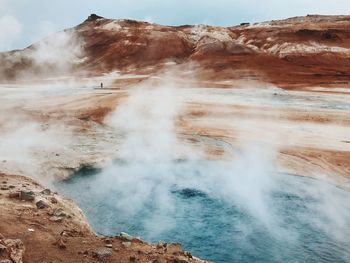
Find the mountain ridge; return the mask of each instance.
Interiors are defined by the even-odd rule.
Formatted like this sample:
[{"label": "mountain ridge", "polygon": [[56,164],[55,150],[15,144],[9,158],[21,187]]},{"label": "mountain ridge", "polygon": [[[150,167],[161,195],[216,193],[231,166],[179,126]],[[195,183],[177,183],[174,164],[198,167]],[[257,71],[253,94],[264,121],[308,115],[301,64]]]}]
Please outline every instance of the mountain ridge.
[{"label": "mountain ridge", "polygon": [[[93,75],[115,71],[128,72],[149,67],[160,68],[165,63],[171,61],[178,65],[194,64],[203,72],[210,71],[214,74],[201,74],[208,75],[220,74],[220,78],[234,79],[243,77],[239,72],[244,72],[243,78],[253,78],[273,83],[282,87],[290,88],[309,85],[313,86],[326,85],[345,85],[349,83],[350,55],[350,16],[327,16],[311,15],[303,17],[295,17],[282,20],[275,20],[251,24],[244,23],[236,26],[226,27],[203,25],[196,25],[166,26],[140,21],[125,19],[109,19],[93,14],[79,25],[48,37],[22,50],[0,53],[0,74],[4,80],[14,80],[29,71],[35,77],[53,73],[57,75],[77,73],[83,71]],[[51,40],[55,44],[49,43],[47,53],[58,53],[64,50],[80,48],[80,52],[67,57],[65,71],[56,70],[56,61],[42,61],[38,63],[26,54],[29,50],[36,49],[43,42]],[[56,40],[61,32],[70,33],[70,38],[60,46]]]}]

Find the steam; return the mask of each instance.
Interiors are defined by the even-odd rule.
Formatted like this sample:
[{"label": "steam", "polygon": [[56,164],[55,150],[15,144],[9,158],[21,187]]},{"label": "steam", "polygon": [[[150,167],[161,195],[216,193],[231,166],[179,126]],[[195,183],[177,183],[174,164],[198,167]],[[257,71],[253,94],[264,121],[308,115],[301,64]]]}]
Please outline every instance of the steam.
[{"label": "steam", "polygon": [[55,163],[55,159],[59,158],[58,153],[65,153],[71,144],[74,137],[71,129],[56,123],[46,123],[37,121],[32,117],[22,113],[17,112],[13,109],[5,109],[1,108],[2,115],[0,119],[1,127],[0,150],[0,168],[2,172],[6,172],[10,174],[22,174],[34,178],[43,183],[48,184],[54,180],[57,175],[52,168]]},{"label": "steam", "polygon": [[118,150],[118,155],[121,163],[113,165],[104,171],[101,180],[113,177],[113,185],[108,186],[121,197],[116,205],[121,210],[130,217],[141,209],[151,198],[155,203],[157,210],[154,215],[157,219],[157,222],[165,228],[171,227],[171,223],[166,215],[172,213],[174,208],[170,191],[169,191],[176,178],[172,171],[173,167],[173,161],[178,158],[181,151],[182,145],[178,142],[175,131],[174,122],[178,111],[179,103],[176,99],[175,88],[170,85],[159,85],[156,80],[152,80],[133,89],[127,101],[122,105],[108,118],[107,122],[118,131],[124,137],[124,141]]},{"label": "steam", "polygon": [[[1,17],[0,18],[0,51],[10,50],[12,49],[15,42],[20,39],[22,31],[22,26],[18,20],[13,16],[9,15],[5,15]],[[1,2],[0,5],[1,7]]]},{"label": "steam", "polygon": [[[150,222],[157,222],[157,231],[166,231],[171,225],[171,215],[175,214],[172,192],[177,189],[189,188],[198,190],[217,198],[231,202],[237,199],[242,203],[251,214],[261,219],[265,224],[269,224],[273,217],[270,213],[266,193],[270,191],[273,180],[270,175],[274,172],[273,161],[274,153],[271,148],[264,145],[246,145],[235,161],[217,161],[208,165],[200,158],[201,154],[195,151],[190,145],[183,143],[178,137],[175,125],[185,101],[180,87],[175,85],[173,79],[163,75],[158,81],[152,80],[132,89],[126,102],[119,106],[109,117],[106,121],[124,138],[122,145],[118,147],[118,162],[105,169],[98,179],[107,192],[112,191],[118,198],[118,202],[114,205],[125,214],[131,216],[138,212],[149,202],[153,202],[155,206],[154,217]],[[159,220],[166,220],[166,224],[159,224]],[[114,182],[105,186],[102,182]],[[153,228],[149,233],[155,233]]]},{"label": "steam", "polygon": [[[52,73],[53,71],[57,74],[58,73],[67,73],[76,65],[82,62],[83,51],[82,47],[83,43],[82,40],[78,37],[74,31],[63,31],[55,34],[43,40],[32,46],[32,48],[28,50],[26,54],[26,58],[32,60],[36,66],[40,68],[43,71],[49,71],[45,73]],[[48,66],[48,70],[45,70]]]},{"label": "steam", "polygon": [[[303,234],[295,229],[295,225],[288,223],[286,204],[276,200],[275,196],[281,193],[312,201],[302,205],[306,206],[305,212],[293,215],[296,221],[314,225],[339,244],[347,244],[347,234],[350,230],[350,205],[346,203],[344,193],[335,187],[322,181],[318,182],[311,179],[296,180],[294,176],[278,174],[275,164],[275,155],[278,150],[275,146],[254,141],[246,144],[237,144],[233,149],[235,158],[228,160],[209,160],[178,136],[177,119],[185,112],[182,112],[187,99],[180,86],[174,83],[173,79],[168,76],[161,76],[130,89],[128,99],[121,105],[106,119],[106,123],[115,129],[116,133],[123,137],[122,144],[117,147],[118,160],[105,169],[95,178],[93,191],[98,195],[111,194],[116,197],[115,202],[109,203],[110,209],[126,220],[145,211],[146,207],[151,207],[152,214],[145,214],[143,226],[146,230],[148,240],[175,228],[177,223],[175,218],[185,217],[185,211],[178,210],[174,193],[183,189],[193,189],[224,203],[237,206],[254,219],[277,240],[292,247],[303,242]],[[241,231],[247,235],[252,229],[248,222],[241,222]],[[345,252],[344,259],[348,258],[349,254]],[[319,215],[315,218],[312,213]],[[248,240],[241,241],[249,243]]]}]

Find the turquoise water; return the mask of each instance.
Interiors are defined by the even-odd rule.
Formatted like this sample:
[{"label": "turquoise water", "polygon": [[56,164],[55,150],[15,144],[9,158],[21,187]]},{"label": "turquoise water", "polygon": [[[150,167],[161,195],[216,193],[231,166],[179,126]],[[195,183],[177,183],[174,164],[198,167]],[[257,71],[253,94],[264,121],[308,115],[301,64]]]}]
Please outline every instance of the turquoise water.
[{"label": "turquoise water", "polygon": [[[125,189],[125,184],[115,179],[124,169],[117,171],[118,175],[107,174],[97,171],[81,171],[69,180],[55,184],[57,191],[71,198],[81,207],[95,231],[101,235],[116,235],[123,231],[151,242],[163,241],[168,242],[180,242],[187,251],[198,257],[216,262],[350,262],[350,193],[332,185],[308,178],[285,174],[279,174],[269,181],[269,187],[264,189],[264,204],[254,207],[260,201],[251,193],[247,195],[234,195],[220,194],[221,190],[218,185],[203,187],[203,183],[198,183],[199,187],[192,181],[187,188],[185,183],[172,183],[166,187],[157,188],[164,183],[158,181],[147,190],[147,194],[141,196],[142,202],[135,202],[138,188]],[[215,163],[208,164],[191,164],[191,174],[193,170],[197,177],[215,169]],[[176,163],[184,171],[189,164]],[[160,197],[164,197],[164,201],[159,201]],[[195,170],[192,166],[198,166]]]}]

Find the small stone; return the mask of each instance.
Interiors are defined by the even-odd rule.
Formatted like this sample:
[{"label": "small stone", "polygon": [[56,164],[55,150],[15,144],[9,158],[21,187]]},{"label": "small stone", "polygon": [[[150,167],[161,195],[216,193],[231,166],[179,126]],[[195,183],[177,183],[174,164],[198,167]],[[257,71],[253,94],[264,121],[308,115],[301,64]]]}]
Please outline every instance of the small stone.
[{"label": "small stone", "polygon": [[61,249],[66,249],[66,247],[65,240],[62,238],[60,238],[53,244],[59,247]]},{"label": "small stone", "polygon": [[113,245],[111,244],[106,244],[105,247],[109,248],[113,248]]},{"label": "small stone", "polygon": [[174,263],[190,263],[190,260],[187,258],[183,256],[179,256],[174,259]]},{"label": "small stone", "polygon": [[112,256],[112,250],[107,248],[103,248],[105,247],[101,248],[100,248],[93,252],[93,257],[100,259],[103,259],[108,258]]},{"label": "small stone", "polygon": [[162,248],[166,247],[167,244],[165,243],[159,242],[156,247],[158,248],[156,249],[164,249]]},{"label": "small stone", "polygon": [[29,228],[28,231],[30,232],[34,232],[35,230],[31,228]]},{"label": "small stone", "polygon": [[13,185],[10,185],[9,188],[12,189],[17,188]]},{"label": "small stone", "polygon": [[121,238],[128,241],[132,241],[134,238],[134,237],[124,232],[121,232],[120,235]]},{"label": "small stone", "polygon": [[185,252],[185,255],[190,258],[193,259],[193,257],[191,253],[189,252]]},{"label": "small stone", "polygon": [[30,191],[26,191],[22,190],[21,192],[20,190],[19,198],[20,200],[29,201],[34,201],[35,197],[35,196],[34,192]]},{"label": "small stone", "polygon": [[112,240],[110,239],[106,239],[103,241],[107,244],[111,244],[112,242]]},{"label": "small stone", "polygon": [[49,218],[50,221],[55,222],[62,222],[63,218],[61,217],[55,216],[53,216]]},{"label": "small stone", "polygon": [[62,208],[58,208],[53,211],[53,215],[59,217],[65,217],[66,215],[66,214]]},{"label": "small stone", "polygon": [[135,262],[136,260],[136,256],[132,255],[131,257],[130,255],[130,260],[131,262]]},{"label": "small stone", "polygon": [[48,207],[47,203],[45,201],[41,200],[40,199],[37,203],[36,201],[36,207],[39,209],[43,209]]},{"label": "small stone", "polygon": [[51,197],[53,198],[50,198],[51,203],[53,204],[57,204],[58,202],[56,198],[55,197]]},{"label": "small stone", "polygon": [[7,248],[7,247],[1,244],[0,245],[0,253],[1,255],[3,251],[4,252]]},{"label": "small stone", "polygon": [[122,242],[122,244],[125,248],[129,248],[131,246],[131,242]]},{"label": "small stone", "polygon": [[182,248],[181,244],[177,244],[173,243],[175,244],[167,244],[166,247],[166,252],[167,252],[171,254],[180,254],[178,253],[182,252]]},{"label": "small stone", "polygon": [[40,192],[45,195],[50,195],[51,194],[51,190],[49,189],[45,189]]}]

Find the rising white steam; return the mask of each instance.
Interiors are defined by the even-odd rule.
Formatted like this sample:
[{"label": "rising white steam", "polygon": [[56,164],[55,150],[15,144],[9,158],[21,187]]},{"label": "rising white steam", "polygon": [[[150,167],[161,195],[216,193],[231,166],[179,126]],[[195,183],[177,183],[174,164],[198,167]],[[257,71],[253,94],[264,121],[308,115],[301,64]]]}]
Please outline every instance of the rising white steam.
[{"label": "rising white steam", "polygon": [[78,37],[74,31],[62,31],[51,36],[33,45],[30,49],[26,51],[26,57],[34,62],[34,64],[42,70],[45,71],[45,68],[48,68],[47,73],[66,73],[70,71],[74,65],[76,65],[82,61],[82,57],[83,53],[82,50],[83,41]]},{"label": "rising white steam", "polygon": [[42,123],[27,115],[23,114],[17,113],[12,109],[8,111],[2,108],[1,111],[3,114],[0,118],[1,127],[0,148],[0,167],[1,171],[11,174],[21,174],[32,177],[45,184],[49,184],[54,180],[58,172],[53,169],[59,154],[65,153],[70,147],[74,138],[72,130],[68,127],[54,123]]},{"label": "rising white steam", "polygon": [[[177,118],[181,115],[186,98],[181,90],[181,86],[175,85],[169,77],[161,80],[147,82],[130,90],[129,98],[108,117],[107,123],[115,129],[117,133],[123,136],[123,144],[117,147],[119,160],[111,165],[98,175],[94,184],[94,191],[111,194],[115,197],[113,207],[118,215],[127,219],[152,207],[152,214],[146,215],[144,221],[147,234],[146,238],[151,238],[176,227],[176,218],[186,217],[176,204],[175,191],[183,189],[195,189],[214,199],[236,206],[253,218],[279,242],[292,247],[301,243],[303,235],[302,230],[295,230],[295,225],[288,223],[288,207],[275,197],[281,193],[299,198],[313,201],[301,204],[307,207],[305,211],[293,215],[296,221],[314,225],[336,242],[345,242],[344,230],[349,232],[350,206],[344,202],[344,196],[326,183],[322,182],[318,184],[296,179],[292,176],[277,174],[275,166],[275,154],[277,150],[273,145],[253,142],[235,147],[234,160],[209,161],[205,159],[189,145],[179,138],[175,125]],[[249,222],[241,221],[240,232],[247,236],[253,230]],[[312,213],[318,214],[318,218],[312,217]]]},{"label": "rising white steam", "polygon": [[[13,46],[16,41],[20,39],[22,31],[22,26],[18,20],[13,16],[9,15],[5,15],[1,17],[0,18],[0,51],[5,51],[13,49]],[[1,2],[0,5],[1,7]]]},{"label": "rising white steam", "polygon": [[[117,148],[119,161],[106,169],[99,176],[97,186],[103,186],[103,191],[112,191],[119,198],[114,207],[131,217],[151,203],[155,208],[151,219],[147,218],[146,224],[153,236],[174,226],[173,215],[176,214],[173,194],[174,190],[187,188],[196,189],[216,198],[231,202],[238,199],[250,213],[261,219],[262,223],[269,224],[272,220],[271,215],[267,206],[268,197],[265,193],[270,191],[272,180],[270,175],[273,171],[272,159],[273,155],[270,148],[263,148],[256,144],[245,148],[234,161],[217,162],[213,164],[207,165],[199,158],[200,154],[178,138],[175,123],[181,112],[181,108],[185,102],[180,86],[175,85],[171,78],[162,76],[161,80],[147,82],[131,89],[128,99],[113,112],[106,121],[123,137],[123,144]],[[102,182],[114,182],[105,186]]]}]

